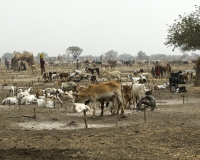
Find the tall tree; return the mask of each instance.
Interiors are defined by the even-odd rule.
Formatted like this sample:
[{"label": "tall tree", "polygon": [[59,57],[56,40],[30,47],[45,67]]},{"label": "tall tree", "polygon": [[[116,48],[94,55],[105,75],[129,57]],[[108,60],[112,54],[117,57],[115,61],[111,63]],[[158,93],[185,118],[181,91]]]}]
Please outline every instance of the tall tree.
[{"label": "tall tree", "polygon": [[9,59],[13,58],[13,55],[15,54],[11,53],[5,53],[2,57],[4,60],[5,58]]},{"label": "tall tree", "polygon": [[104,57],[106,60],[110,60],[108,59],[112,60],[116,60],[118,55],[118,52],[111,50],[109,51],[104,54]]},{"label": "tall tree", "polygon": [[79,55],[80,56],[83,50],[83,49],[80,48],[76,46],[74,46],[67,48],[66,51],[67,54],[71,54],[74,58],[75,61]]},{"label": "tall tree", "polygon": [[184,52],[187,51],[192,51],[199,50],[200,48],[200,6],[197,6],[195,5],[196,10],[189,14],[186,14],[186,12],[183,16],[179,15],[179,19],[175,19],[173,24],[171,25],[167,25],[169,26],[168,33],[165,44],[168,47],[173,47],[172,51],[173,49],[173,52],[175,48],[179,48],[180,50]]},{"label": "tall tree", "polygon": [[147,58],[147,56],[145,52],[139,51],[137,55],[137,58],[141,60],[146,60]]}]

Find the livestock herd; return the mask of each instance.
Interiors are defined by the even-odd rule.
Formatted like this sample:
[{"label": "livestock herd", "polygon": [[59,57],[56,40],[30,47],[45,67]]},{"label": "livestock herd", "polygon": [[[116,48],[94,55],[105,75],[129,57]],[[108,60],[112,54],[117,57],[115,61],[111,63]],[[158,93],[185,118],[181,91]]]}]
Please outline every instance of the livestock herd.
[{"label": "livestock herd", "polygon": [[[32,87],[28,88],[27,90],[19,89],[13,86],[10,87],[10,91],[12,94],[12,96],[5,98],[2,102],[3,105],[8,104],[20,104],[22,105],[37,104],[38,107],[49,108],[55,108],[58,103],[62,105],[65,101],[68,103],[73,103],[74,110],[77,112],[83,112],[84,110],[93,112],[93,117],[97,116],[96,115],[96,107],[100,102],[101,114],[102,117],[103,113],[105,104],[110,106],[111,114],[113,115],[117,113],[118,115],[118,119],[120,119],[120,115],[119,113],[121,110],[121,116],[124,117],[125,109],[135,109],[139,100],[144,97],[146,92],[150,90],[153,92],[156,90],[167,90],[168,87],[171,92],[171,87],[174,87],[174,92],[187,92],[186,87],[178,87],[178,84],[184,84],[192,80],[195,76],[195,70],[191,69],[183,71],[180,71],[176,73],[172,73],[171,67],[167,65],[168,66],[159,66],[160,71],[162,70],[161,77],[156,70],[158,66],[155,66],[155,70],[152,69],[150,73],[144,71],[144,69],[137,69],[123,77],[123,73],[120,71],[115,69],[113,70],[109,70],[105,68],[89,67],[84,68],[79,70],[74,69],[74,71],[68,72],[62,72],[52,71],[44,72],[42,76],[45,82],[49,82],[50,83],[54,81],[54,84],[60,86],[56,88],[51,88],[39,89],[34,92]],[[159,78],[164,77],[169,77],[168,81],[163,84],[158,85],[153,83],[152,87],[147,87],[147,83],[155,78]],[[91,83],[90,85],[81,85],[78,83],[84,80]],[[35,92],[35,94],[31,93]],[[113,104],[111,105],[109,103]]]}]

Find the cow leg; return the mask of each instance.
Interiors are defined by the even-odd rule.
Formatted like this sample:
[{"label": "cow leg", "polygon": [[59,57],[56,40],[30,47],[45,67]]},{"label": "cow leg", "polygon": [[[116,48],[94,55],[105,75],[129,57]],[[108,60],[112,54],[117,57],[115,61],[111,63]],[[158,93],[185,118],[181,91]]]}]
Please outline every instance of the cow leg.
[{"label": "cow leg", "polygon": [[104,101],[99,102],[101,103],[101,112],[100,116],[102,117],[103,116],[104,106]]},{"label": "cow leg", "polygon": [[93,103],[93,111],[94,109],[93,114],[93,118],[97,117],[96,116],[96,105],[97,105],[96,101],[94,102]]}]

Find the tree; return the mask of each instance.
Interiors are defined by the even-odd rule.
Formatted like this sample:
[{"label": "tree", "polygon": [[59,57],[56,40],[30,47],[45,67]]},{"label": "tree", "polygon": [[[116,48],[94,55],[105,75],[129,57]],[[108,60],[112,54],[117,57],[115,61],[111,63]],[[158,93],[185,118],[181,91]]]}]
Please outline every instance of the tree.
[{"label": "tree", "polygon": [[36,59],[40,59],[40,54],[44,54],[44,58],[48,58],[48,54],[43,52],[42,53],[38,53],[38,56],[37,54]]},{"label": "tree", "polygon": [[13,53],[5,53],[2,57],[2,59],[8,58],[6,59],[12,59],[14,55]]},{"label": "tree", "polygon": [[179,19],[175,19],[173,25],[167,25],[169,26],[167,38],[166,42],[164,44],[168,47],[173,47],[172,51],[173,49],[173,52],[175,48],[179,48],[180,50],[184,52],[187,51],[192,51],[199,50],[200,48],[200,6],[197,6],[195,5],[196,10],[189,14],[187,16],[186,12],[183,16],[179,15]]},{"label": "tree", "polygon": [[67,48],[66,52],[69,56],[70,53],[74,58],[75,61],[79,55],[80,56],[83,50],[83,49],[80,48],[76,46],[72,46],[72,47]]},{"label": "tree", "polygon": [[105,59],[108,60],[110,59],[111,60],[117,59],[118,52],[111,50],[107,52],[106,52],[104,56]]},{"label": "tree", "polygon": [[147,58],[147,57],[146,53],[145,53],[141,51],[139,51],[137,55],[138,57],[138,59],[142,60],[146,60]]},{"label": "tree", "polygon": [[63,58],[64,57],[59,54],[57,57],[57,60],[61,61]]},{"label": "tree", "polygon": [[125,53],[120,55],[119,54],[119,59],[124,60],[133,60],[135,58],[130,54]]}]

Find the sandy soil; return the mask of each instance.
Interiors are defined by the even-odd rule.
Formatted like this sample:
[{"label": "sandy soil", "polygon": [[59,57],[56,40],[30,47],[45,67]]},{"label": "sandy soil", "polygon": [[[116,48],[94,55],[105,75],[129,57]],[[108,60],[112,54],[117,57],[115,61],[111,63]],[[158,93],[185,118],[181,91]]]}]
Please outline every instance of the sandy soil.
[{"label": "sandy soil", "polygon": [[[188,92],[175,94],[168,91],[160,90],[153,93],[157,101],[157,108],[153,112],[147,109],[146,116],[146,124],[144,120],[144,111],[139,111],[126,109],[125,114],[126,118],[122,118],[119,122],[117,115],[111,116],[109,107],[105,109],[103,117],[98,116],[94,119],[91,113],[87,113],[88,128],[86,130],[82,113],[75,113],[72,109],[72,104],[66,101],[62,108],[59,102],[56,103],[56,108],[52,109],[39,108],[34,104],[28,106],[10,105],[0,105],[0,159],[78,159],[153,159],[200,159],[200,113],[199,109],[200,95],[200,87],[193,87],[192,83],[186,84]],[[14,81],[19,86],[26,88],[30,85],[36,90],[39,88],[45,88],[50,86],[55,87],[53,83],[48,83],[38,82],[38,78],[42,76],[38,73],[33,74],[25,71],[16,77],[16,72],[0,74],[2,86],[6,81],[8,85],[12,85],[12,77],[14,74]],[[0,87],[0,100],[2,100],[9,94],[8,87]],[[154,79],[154,82],[161,84],[167,79]],[[24,117],[23,115],[34,116],[34,109],[35,108],[36,118],[32,118]],[[97,115],[100,114],[100,109],[97,107]],[[80,83],[86,85],[86,81]]]}]

